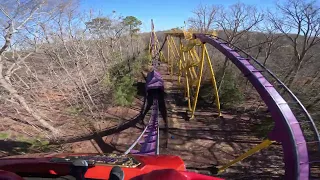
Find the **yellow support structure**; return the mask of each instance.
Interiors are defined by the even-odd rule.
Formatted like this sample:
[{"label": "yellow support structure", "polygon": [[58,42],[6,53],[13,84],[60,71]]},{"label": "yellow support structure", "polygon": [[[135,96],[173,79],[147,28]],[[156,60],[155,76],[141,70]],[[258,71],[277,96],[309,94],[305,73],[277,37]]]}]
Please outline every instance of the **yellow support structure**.
[{"label": "yellow support structure", "polygon": [[170,38],[172,45],[173,43],[174,48],[176,51],[177,55],[179,55],[179,51],[178,50],[175,42],[173,38],[171,36]]},{"label": "yellow support structure", "polygon": [[[187,93],[186,97],[188,98],[188,107],[189,111],[191,111],[191,107],[190,94],[189,83],[188,72],[186,68],[185,72],[186,84],[186,95]],[[182,54],[183,60],[185,63],[186,59],[185,61],[185,55],[183,51]]]},{"label": "yellow support structure", "polygon": [[148,51],[149,63],[152,61],[152,56],[150,52],[151,52],[151,37],[149,41]]},{"label": "yellow support structure", "polygon": [[[169,41],[171,46],[173,46],[173,48],[171,49],[175,49],[171,51],[174,53],[172,54],[175,54],[176,51],[177,55],[177,56],[174,55],[174,60],[175,59],[179,58],[180,60],[179,53],[179,52],[173,38],[171,37],[170,36],[170,41]],[[171,77],[172,80],[173,70],[175,69],[173,69],[175,62],[173,62],[171,69],[171,74],[172,72]],[[173,51],[175,50],[175,52]]]},{"label": "yellow support structure", "polygon": [[193,108],[191,114],[191,119],[195,118],[194,117],[194,114],[196,107],[197,102],[200,88],[202,76],[203,69],[204,63],[205,54],[204,47],[203,49],[204,44],[202,44],[202,54],[200,62],[200,71],[199,75],[198,82],[196,90],[196,94],[194,100]]},{"label": "yellow support structure", "polygon": [[229,163],[223,166],[218,169],[218,174],[221,173],[231,166],[241,161],[257,152],[263,149],[268,147],[273,143],[276,141],[272,141],[268,139],[266,140],[265,140],[261,143],[248,151],[237,158]]},{"label": "yellow support structure", "polygon": [[167,42],[167,57],[168,61],[166,62],[168,62],[168,66],[167,71],[168,69],[168,74],[170,74],[170,68],[171,70],[170,66],[172,66],[172,63],[170,63],[170,49],[169,45],[170,47],[168,40],[169,42],[169,36],[166,36]]},{"label": "yellow support structure", "polygon": [[210,71],[211,71],[211,77],[214,90],[215,97],[216,103],[216,105],[218,109],[219,116],[221,116],[220,102],[219,97],[217,86],[215,78],[215,76],[211,61],[206,47],[204,44],[204,48],[206,55],[207,59]]},{"label": "yellow support structure", "polygon": [[194,67],[196,64],[194,62],[194,58],[191,52],[191,51],[188,52],[190,59],[191,73],[190,74],[192,77],[192,79],[196,79],[197,77],[197,73],[196,75]]},{"label": "yellow support structure", "polygon": [[182,47],[181,38],[179,38],[179,47],[180,51],[179,60],[179,67],[178,82],[179,87],[181,84],[182,69],[182,53],[183,55]]},{"label": "yellow support structure", "polygon": [[[204,65],[205,60],[211,73],[211,79],[215,101],[219,116],[221,116],[220,102],[216,82],[215,75],[211,61],[206,46],[197,39],[193,39],[193,34],[187,31],[177,30],[179,29],[175,29],[165,33],[167,40],[168,45],[167,56],[167,61],[170,68],[171,80],[175,70],[178,72],[178,84],[179,86],[183,85],[185,92],[184,91],[185,96],[188,100],[188,108],[191,112],[191,118],[193,120],[198,100],[202,77],[204,72]],[[196,48],[197,46],[202,54],[200,58],[197,52]],[[195,94],[191,94],[191,89],[195,89]],[[178,43],[180,44],[176,44],[178,38]]]}]

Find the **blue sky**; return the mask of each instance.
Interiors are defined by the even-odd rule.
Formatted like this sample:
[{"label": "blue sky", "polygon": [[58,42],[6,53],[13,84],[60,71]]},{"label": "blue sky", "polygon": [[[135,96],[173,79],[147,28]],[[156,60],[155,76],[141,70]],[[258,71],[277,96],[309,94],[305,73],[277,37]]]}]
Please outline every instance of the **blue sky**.
[{"label": "blue sky", "polygon": [[272,8],[274,5],[274,0],[219,0],[202,0],[198,1],[194,0],[81,0],[80,3],[81,10],[88,10],[92,9],[94,12],[98,13],[99,11],[105,15],[110,14],[114,10],[119,14],[126,16],[132,15],[140,19],[143,23],[141,27],[141,31],[150,31],[150,20],[153,19],[155,24],[155,30],[165,30],[173,28],[180,26],[183,26],[183,22],[192,16],[192,12],[200,3],[204,5],[206,4],[210,5],[214,4],[218,5],[229,6],[233,4],[238,2],[242,2],[246,4],[255,5],[259,8]]}]

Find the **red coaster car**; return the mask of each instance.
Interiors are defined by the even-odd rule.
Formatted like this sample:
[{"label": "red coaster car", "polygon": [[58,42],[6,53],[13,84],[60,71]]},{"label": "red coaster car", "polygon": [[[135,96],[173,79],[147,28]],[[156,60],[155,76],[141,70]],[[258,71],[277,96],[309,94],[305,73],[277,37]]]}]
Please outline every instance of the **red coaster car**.
[{"label": "red coaster car", "polygon": [[46,179],[66,179],[65,177],[69,176],[75,179],[96,179],[105,180],[109,179],[111,169],[115,166],[120,166],[124,174],[124,179],[143,180],[156,180],[160,179],[185,180],[198,180],[202,179],[207,180],[220,180],[220,178],[211,177],[191,172],[187,172],[184,163],[180,157],[176,156],[163,155],[155,156],[133,155],[126,155],[106,154],[102,155],[96,154],[44,154],[31,157],[28,154],[28,157],[19,156],[0,158],[0,179],[13,179],[17,180],[26,179],[37,179],[41,178]]}]

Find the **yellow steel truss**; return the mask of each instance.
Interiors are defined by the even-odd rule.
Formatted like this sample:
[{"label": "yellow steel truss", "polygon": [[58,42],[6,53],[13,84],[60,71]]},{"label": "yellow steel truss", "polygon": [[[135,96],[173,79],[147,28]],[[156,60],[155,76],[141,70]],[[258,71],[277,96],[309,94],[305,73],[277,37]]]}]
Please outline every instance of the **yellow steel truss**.
[{"label": "yellow steel truss", "polygon": [[[165,33],[167,42],[167,56],[168,70],[172,79],[173,74],[178,73],[178,82],[179,86],[184,86],[185,92],[185,96],[188,101],[188,108],[191,113],[191,118],[193,120],[196,108],[202,79],[203,79],[203,72],[205,61],[207,66],[210,70],[214,96],[215,96],[216,105],[218,110],[219,116],[221,116],[220,104],[217,86],[216,83],[215,75],[210,57],[209,56],[208,51],[205,44],[201,43],[198,39],[194,39],[192,33],[186,31],[178,30],[174,30]],[[196,91],[195,95],[191,96],[191,89],[195,89]],[[200,53],[201,51],[201,59],[199,56],[196,47]],[[181,83],[183,79],[184,83]]]}]

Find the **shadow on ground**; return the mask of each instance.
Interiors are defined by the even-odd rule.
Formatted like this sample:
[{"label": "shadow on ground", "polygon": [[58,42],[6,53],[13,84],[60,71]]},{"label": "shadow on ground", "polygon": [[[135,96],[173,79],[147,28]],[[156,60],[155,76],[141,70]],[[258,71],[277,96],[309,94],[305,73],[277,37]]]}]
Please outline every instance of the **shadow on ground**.
[{"label": "shadow on ground", "polygon": [[[8,140],[0,140],[0,150],[1,152],[5,152],[7,153],[3,156],[14,155],[19,155],[19,154],[27,152],[28,150],[32,145],[31,143],[25,142],[16,141]],[[0,157],[2,156],[0,153]]]}]

